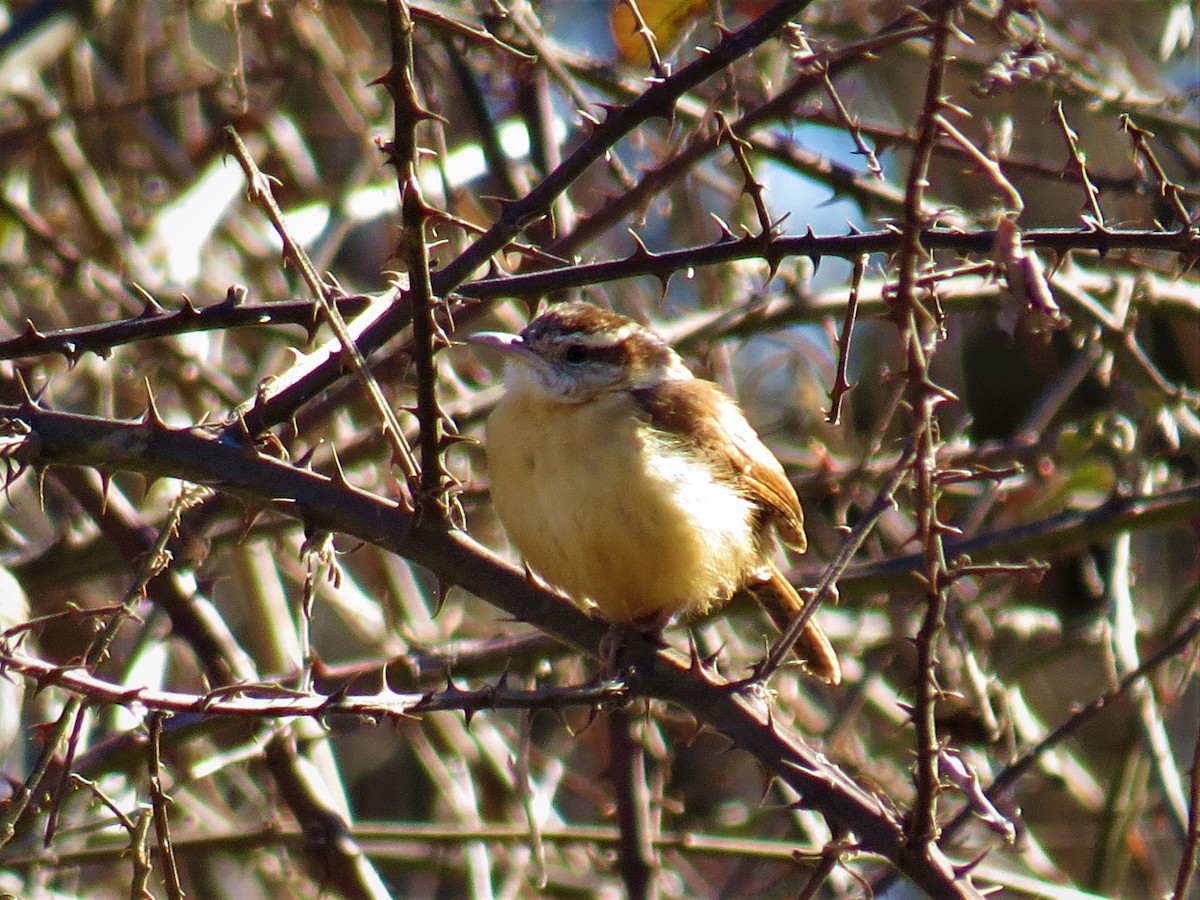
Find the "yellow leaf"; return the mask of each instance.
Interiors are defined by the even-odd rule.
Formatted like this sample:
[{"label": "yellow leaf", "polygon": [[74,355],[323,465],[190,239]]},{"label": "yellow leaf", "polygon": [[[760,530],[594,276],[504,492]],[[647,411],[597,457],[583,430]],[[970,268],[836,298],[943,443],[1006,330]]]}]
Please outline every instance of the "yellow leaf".
[{"label": "yellow leaf", "polygon": [[[674,43],[686,26],[708,12],[709,6],[708,0],[636,0],[643,19],[653,33],[655,44],[660,54],[664,54]],[[645,37],[638,33],[635,17],[625,0],[613,0],[610,23],[615,44],[622,60],[633,65],[649,65],[650,55]]]}]

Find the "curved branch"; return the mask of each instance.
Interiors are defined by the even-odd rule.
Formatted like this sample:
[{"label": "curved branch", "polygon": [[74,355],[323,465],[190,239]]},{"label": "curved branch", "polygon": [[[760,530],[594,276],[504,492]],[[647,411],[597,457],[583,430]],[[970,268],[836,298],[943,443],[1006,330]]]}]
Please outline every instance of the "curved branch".
[{"label": "curved branch", "polygon": [[[141,424],[56,412],[28,404],[0,407],[0,417],[9,436],[0,455],[22,466],[90,466],[181,478],[233,493],[251,506],[274,508],[313,527],[348,534],[404,556],[499,607],[509,615],[535,625],[580,652],[596,657],[609,627],[579,611],[556,594],[533,585],[524,574],[463,534],[423,524],[393,502],[362,492],[340,480],[300,469],[257,453],[252,446],[211,438],[199,429],[172,430],[151,417]],[[637,638],[629,641],[622,659],[628,662],[627,683],[633,692],[675,703],[734,740],[802,796],[805,801],[856,834],[863,849],[884,855],[925,891],[938,896],[979,897],[969,880],[956,874],[934,845],[915,855],[906,847],[899,817],[884,797],[859,785],[801,738],[772,721],[770,705],[759,694],[714,682],[700,666]]]}]

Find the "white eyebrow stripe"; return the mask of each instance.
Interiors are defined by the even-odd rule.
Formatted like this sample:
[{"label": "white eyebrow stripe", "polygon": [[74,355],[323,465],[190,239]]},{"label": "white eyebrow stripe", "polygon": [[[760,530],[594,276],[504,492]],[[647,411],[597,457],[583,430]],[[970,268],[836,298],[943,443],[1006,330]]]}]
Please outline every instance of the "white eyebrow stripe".
[{"label": "white eyebrow stripe", "polygon": [[564,334],[563,337],[581,345],[592,347],[610,347],[620,343],[641,328],[635,323],[630,323],[613,332],[572,332]]}]

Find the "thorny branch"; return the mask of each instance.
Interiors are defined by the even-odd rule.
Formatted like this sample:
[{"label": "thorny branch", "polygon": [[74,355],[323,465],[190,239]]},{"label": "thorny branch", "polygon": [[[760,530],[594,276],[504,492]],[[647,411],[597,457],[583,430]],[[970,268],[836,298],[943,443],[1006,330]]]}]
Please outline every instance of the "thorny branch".
[{"label": "thorny branch", "polygon": [[[432,523],[445,522],[449,502],[444,495],[449,480],[442,461],[443,442],[443,414],[438,405],[436,389],[435,344],[446,340],[438,331],[428,255],[427,224],[432,212],[423,199],[417,168],[419,150],[417,127],[432,116],[419,101],[413,73],[413,25],[406,0],[389,0],[388,9],[392,40],[392,67],[384,81],[393,99],[395,133],[389,154],[389,162],[396,171],[401,199],[402,256],[407,264],[409,287],[407,293],[413,326],[413,359],[415,364],[421,461],[419,483],[415,485],[418,510]],[[456,508],[458,521],[462,521],[461,509]]]},{"label": "thorny branch", "polygon": [[938,808],[940,741],[933,712],[939,695],[936,671],[936,645],[944,623],[947,566],[938,509],[940,491],[937,484],[939,438],[934,414],[938,406],[954,396],[933,382],[929,364],[943,332],[943,315],[934,292],[918,297],[917,284],[918,268],[928,252],[920,242],[923,219],[921,198],[926,187],[933,148],[941,132],[940,111],[947,102],[943,95],[952,20],[957,4],[948,1],[937,10],[929,54],[929,69],[923,102],[917,120],[917,138],[907,175],[901,249],[897,262],[898,282],[894,299],[896,320],[903,342],[914,448],[915,510],[917,537],[923,546],[924,617],[916,637],[917,663],[916,697],[911,717],[915,728],[916,757],[914,778],[916,793],[906,830],[911,846],[916,848],[936,843],[939,836]]},{"label": "thorny branch", "polygon": [[[1012,802],[1049,749],[1070,761],[1094,715],[1120,716],[1134,681],[1176,658],[1139,712],[1170,720],[1194,680],[1195,596],[1155,572],[1185,560],[1200,491],[1190,473],[1200,432],[1193,332],[1198,321],[1195,126],[1184,96],[1144,88],[1148,57],[1046,7],[929,2],[889,22],[831,22],[817,5],[780,2],[756,19],[737,3],[711,32],[704,11],[692,25],[701,50],[650,33],[647,2],[629,3],[655,66],[653,78],[563,50],[529,5],[489,6],[483,15],[392,1],[386,6],[238,8],[230,18],[235,71],[214,79],[166,63],[185,58],[190,8],[120,44],[154,4],[91,23],[92,52],[32,75],[32,93],[0,108],[3,318],[0,439],[6,497],[0,561],[31,594],[33,611],[0,623],[0,691],[24,680],[65,713],[35,731],[43,746],[5,809],[21,838],[40,827],[48,852],[8,844],[3,867],[52,884],[70,864],[120,872],[122,894],[140,896],[152,873],[149,828],[158,825],[171,896],[202,879],[195,852],[306,854],[320,891],[381,898],[389,891],[367,857],[382,852],[401,880],[437,855],[444,889],[603,890],[621,875],[635,895],[686,848],[671,826],[754,808],[754,840],[697,841],[673,872],[685,890],[712,883],[689,859],[701,851],[728,859],[731,891],[789,855],[762,836],[769,827],[818,863],[805,895],[879,880],[887,864],[933,896],[966,896],[1027,864],[986,834],[995,865],[960,863],[964,824],[991,799]],[[471,533],[501,543],[487,512],[483,458],[451,429],[476,427],[500,389],[477,360],[443,350],[446,334],[492,316],[516,326],[513,303],[598,295],[651,321],[681,351],[732,361],[721,373],[801,488],[812,551],[799,580],[815,584],[799,623],[818,610],[846,664],[847,685],[836,693],[777,672],[791,629],[744,681],[721,677],[761,653],[760,631],[744,610],[693,624],[711,659],[632,640],[614,680],[584,683],[577,657],[595,654],[606,628],[457,531],[419,527],[411,506],[439,517],[451,492],[471,514]],[[999,744],[971,751],[1001,771],[987,792],[955,722],[931,714],[962,699],[990,737],[1002,730],[1005,708],[1035,688],[1012,673],[1073,652],[1060,593],[1018,587],[1104,553],[1119,531],[1123,575],[1137,559],[1141,590],[1122,579],[1124,659],[1153,654],[1113,691],[1063,719],[1006,769]],[[318,758],[346,730],[379,722],[404,736],[375,742],[386,779],[398,764],[461,821],[364,833],[342,797],[372,793],[372,778]],[[251,303],[293,293],[259,213],[221,199],[213,187],[228,110],[255,151],[234,150],[310,298]],[[856,205],[856,224],[781,228],[789,192],[765,196],[783,170]],[[264,624],[286,633],[298,593],[320,598],[307,658],[257,669],[243,648]],[[172,776],[185,759],[209,768],[195,780],[264,824],[198,836],[181,829],[199,795]],[[375,181],[380,146],[390,154],[401,199],[381,230],[349,215],[354,189]],[[640,718],[613,791],[596,775],[596,708],[606,706],[629,739],[632,700]],[[1186,840],[1195,838],[1197,798],[1158,746],[1153,790],[1127,804],[1143,821],[1162,797],[1188,798]],[[1014,407],[1012,431],[978,442],[978,361]],[[1039,334],[1012,266],[1045,259],[1043,309],[1066,312],[1071,327]],[[151,482],[130,501],[128,472],[213,486],[214,496],[181,513]],[[420,449],[420,465],[401,454],[410,505],[396,505],[384,445],[360,417]],[[764,798],[740,792],[742,754],[711,754],[715,729],[776,777]],[[205,271],[183,296],[159,270],[164,251],[193,245]],[[59,634],[138,616],[100,658]],[[851,288],[810,286],[798,257],[851,261]],[[947,107],[940,82],[1000,97],[1010,116]],[[939,836],[938,780],[952,771],[970,800]],[[152,689],[132,672],[142,649],[164,647],[172,685]],[[158,208],[213,200],[212,225],[167,225]],[[1000,311],[1017,324],[983,354],[956,356]],[[324,322],[336,335],[277,375],[298,325],[311,342]],[[1195,847],[1155,846],[1156,860],[1177,852],[1176,895],[1187,893]],[[101,714],[110,705],[148,716],[152,744]],[[375,381],[386,379],[416,419],[403,435]],[[852,141],[867,166],[838,164],[816,132]],[[561,820],[563,810],[600,818],[617,803],[622,833]],[[316,543],[343,578],[326,584],[302,565]],[[328,216],[312,245],[281,205]],[[245,761],[265,763],[271,781],[224,790]],[[479,820],[483,797],[492,811],[524,810],[517,832]],[[756,233],[695,223],[737,222],[739,197],[753,203]],[[1081,880],[1066,859],[1051,854],[1043,883]],[[1098,137],[1121,116],[1135,159]],[[484,176],[456,177],[461,150],[481,150]],[[356,61],[363,58],[393,96],[386,114]],[[129,422],[144,375],[157,389],[142,422]],[[915,790],[904,793],[910,757],[890,753],[916,732]],[[1064,167],[1011,148],[1067,145]],[[1063,778],[1071,812],[1094,813],[1086,790]],[[809,422],[827,389],[838,429]],[[522,847],[492,856],[483,842],[533,841],[536,866]],[[1053,205],[1083,189],[1083,225]],[[116,771],[139,791],[107,794],[95,785]],[[1040,837],[1046,820],[989,822]],[[928,70],[923,99],[905,99],[917,65]],[[404,274],[389,289],[379,276],[393,251]],[[466,591],[490,601],[506,618],[481,617]],[[267,624],[257,597],[274,589],[281,602]],[[703,164],[728,143],[737,169]],[[436,620],[428,612],[448,585],[460,586]],[[623,867],[594,865],[620,839]],[[994,230],[996,192],[1015,217]],[[328,288],[325,265],[362,294]],[[120,826],[119,842],[95,836],[102,820]],[[299,75],[315,89],[278,92]],[[21,395],[18,371],[42,399]],[[707,354],[715,341],[745,352]]]}]

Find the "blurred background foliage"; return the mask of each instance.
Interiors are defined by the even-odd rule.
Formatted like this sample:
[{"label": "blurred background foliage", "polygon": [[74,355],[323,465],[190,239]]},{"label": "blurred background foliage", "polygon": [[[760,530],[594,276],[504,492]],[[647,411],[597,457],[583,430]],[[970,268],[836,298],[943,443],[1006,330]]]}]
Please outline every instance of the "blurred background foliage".
[{"label": "blurred background foliage", "polygon": [[[1044,577],[1017,572],[954,582],[939,647],[940,733],[984,783],[1185,627],[1200,600],[1200,281],[1194,271],[1200,178],[1200,56],[1190,2],[977,3],[962,3],[945,84],[957,128],[1000,167],[1023,202],[1021,230],[1192,232],[1190,245],[1129,239],[1101,254],[1085,236],[1040,252],[1068,328],[1040,329],[980,252],[938,251],[927,271],[965,270],[937,288],[946,315],[931,374],[956,398],[938,408],[941,466],[1002,473],[945,487],[938,513],[987,559],[1045,561]],[[20,403],[20,379],[50,408],[120,419],[142,416],[149,388],[169,425],[226,422],[329,337],[310,311],[279,326],[270,305],[311,296],[229,153],[225,128],[237,128],[284,210],[289,233],[347,295],[385,293],[403,274],[396,179],[379,148],[395,128],[387,92],[371,83],[391,66],[387,7],[375,0],[8,3],[0,66],[0,403]],[[163,723],[161,760],[183,889],[192,897],[376,895],[457,897],[605,895],[617,890],[608,737],[588,709],[434,713],[392,726],[178,716]],[[649,118],[571,184],[494,264],[505,275],[709,245],[760,227],[728,140],[708,151],[720,110],[737,131],[779,234],[833,236],[897,223],[928,66],[927,40],[880,40],[871,55],[848,53],[907,10],[902,2],[811,3],[784,33],[684,95],[672,120]],[[92,672],[109,682],[202,693],[213,685],[211,653],[173,633],[160,589],[202,609],[228,631],[231,672],[296,689],[307,657],[318,691],[439,690],[447,684],[573,685],[591,678],[591,664],[396,555],[336,534],[327,544],[278,512],[257,517],[220,492],[192,498],[170,543],[169,588],[158,578]],[[805,506],[811,551],[793,564],[797,582],[811,584],[874,497],[907,432],[899,333],[881,296],[891,256],[868,256],[841,423],[826,422],[853,257],[746,254],[715,265],[684,265],[556,289],[547,299],[588,298],[655,324],[702,374],[729,388],[795,480]],[[642,0],[662,60],[658,75],[624,5],[587,0],[416,2],[414,81],[433,119],[418,128],[435,270],[457,257],[500,212],[495,198],[521,198],[588,137],[587,122],[687,64],[767,4]],[[1200,706],[1195,644],[1041,758],[996,804],[1016,829],[1011,843],[976,821],[948,845],[956,860],[990,850],[982,871],[1009,896],[1163,897],[1173,890],[1188,839]],[[12,479],[0,515],[4,626],[24,650],[56,665],[76,665],[144,569],[145,557],[184,485],[120,472],[56,468]],[[666,706],[652,703],[636,717],[660,843],[657,889],[667,896],[796,896],[809,870],[791,851],[821,849],[830,833],[750,757]],[[923,590],[897,560],[917,550],[910,496],[903,490],[841,582],[841,602],[819,613],[846,667],[846,684],[834,689],[784,671],[773,680],[776,718],[822,744],[826,755],[903,808],[911,802],[913,643]],[[127,896],[140,883],[133,845],[152,795],[145,770],[146,710],[84,703],[0,856],[0,888],[19,896]],[[332,472],[334,449],[352,485],[388,497],[401,488],[372,408],[345,378],[271,429],[272,453]],[[959,144],[945,139],[935,148],[924,206],[928,221],[968,235],[996,228],[1005,194]],[[302,830],[269,755],[278,747],[304,767],[366,854],[365,874],[340,879],[313,867],[313,823]],[[1,675],[6,779],[24,784],[70,691]],[[456,346],[438,353],[439,401],[462,435],[478,438],[499,374]],[[667,631],[683,647],[686,630],[736,678],[761,654],[769,628],[750,607]],[[447,452],[472,536],[508,553],[487,502],[487,470],[479,446],[461,442]],[[469,286],[447,300],[463,327],[519,328],[540,296],[473,302]],[[262,317],[147,332],[157,313],[220,305],[234,284]],[[398,339],[371,357],[374,371],[397,410],[416,403],[407,344]],[[819,887],[819,896],[861,896],[881,861],[847,857]],[[1105,518],[1107,499],[1167,497],[1150,520]],[[829,58],[848,60],[764,117],[755,113]],[[1122,126],[1122,114],[1144,129],[1172,194]],[[1066,134],[1070,132],[1097,196],[1091,205]],[[125,321],[129,337],[110,341],[99,326]],[[155,870],[147,890],[170,895]]]}]

